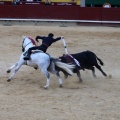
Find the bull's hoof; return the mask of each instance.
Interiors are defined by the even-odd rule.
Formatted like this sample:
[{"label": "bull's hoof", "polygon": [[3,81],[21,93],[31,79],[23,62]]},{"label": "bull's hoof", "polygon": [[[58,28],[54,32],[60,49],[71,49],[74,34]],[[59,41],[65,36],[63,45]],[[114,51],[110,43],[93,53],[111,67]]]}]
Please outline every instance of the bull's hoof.
[{"label": "bull's hoof", "polygon": [[8,70],[7,73],[10,73],[10,70]]},{"label": "bull's hoof", "polygon": [[60,84],[59,87],[62,88],[63,86],[64,85]]},{"label": "bull's hoof", "polygon": [[107,77],[107,74],[104,73],[103,75],[106,77]]}]

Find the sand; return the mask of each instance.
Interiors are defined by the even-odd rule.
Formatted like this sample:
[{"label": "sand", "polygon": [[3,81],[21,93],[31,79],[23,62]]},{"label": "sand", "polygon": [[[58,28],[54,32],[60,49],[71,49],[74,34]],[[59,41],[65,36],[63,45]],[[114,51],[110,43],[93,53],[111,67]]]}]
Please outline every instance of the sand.
[{"label": "sand", "polygon": [[[58,26],[0,26],[0,120],[120,120],[120,29],[119,27],[83,26],[60,27]],[[108,77],[106,79],[101,72],[96,69],[97,78],[95,79],[92,75],[91,71],[87,70],[81,72],[81,76],[83,80],[83,83],[78,83],[78,79],[75,73],[73,76],[70,76],[66,80],[61,72],[61,75],[63,82],[63,88],[59,88],[58,80],[56,76],[51,74],[50,88],[46,90],[42,87],[46,84],[46,79],[40,70],[35,70],[34,68],[27,66],[22,66],[11,82],[7,82],[7,78],[11,75],[6,73],[9,67],[14,64],[18,61],[21,54],[22,35],[29,36],[34,38],[38,35],[46,35],[51,32],[54,33],[55,37],[64,36],[67,44],[67,48],[69,53],[74,53],[81,52],[87,50],[93,51],[96,55],[102,59],[105,65],[101,68],[107,73]],[[58,41],[49,48],[48,52],[51,56],[58,57],[65,53],[62,41]]]}]

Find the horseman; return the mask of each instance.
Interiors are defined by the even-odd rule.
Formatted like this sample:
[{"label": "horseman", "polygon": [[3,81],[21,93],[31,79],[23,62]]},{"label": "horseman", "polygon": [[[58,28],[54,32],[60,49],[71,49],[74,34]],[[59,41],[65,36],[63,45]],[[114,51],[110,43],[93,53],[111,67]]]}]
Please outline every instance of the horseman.
[{"label": "horseman", "polygon": [[42,39],[42,44],[39,46],[32,47],[28,49],[28,53],[27,54],[24,58],[24,60],[30,60],[30,56],[32,52],[32,50],[40,50],[44,52],[44,54],[47,50],[50,45],[51,47],[51,44],[63,38],[61,37],[54,38],[53,39],[54,35],[55,34],[49,33],[47,37],[45,36],[37,36],[35,40],[38,42],[39,42],[38,39]]}]

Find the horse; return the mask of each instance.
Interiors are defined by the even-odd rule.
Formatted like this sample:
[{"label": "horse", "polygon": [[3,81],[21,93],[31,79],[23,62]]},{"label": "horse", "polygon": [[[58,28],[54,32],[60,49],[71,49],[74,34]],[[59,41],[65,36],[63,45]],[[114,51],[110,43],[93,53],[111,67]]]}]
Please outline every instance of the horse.
[{"label": "horse", "polygon": [[32,67],[36,68],[35,69],[39,68],[45,76],[47,79],[46,85],[44,87],[46,90],[49,86],[50,82],[50,73],[51,73],[57,76],[58,78],[60,88],[61,86],[62,88],[62,83],[63,83],[59,73],[57,70],[61,70],[64,74],[71,75],[74,73],[72,72],[75,67],[74,65],[70,65],[62,62],[57,59],[56,59],[52,57],[48,54],[41,51],[34,51],[31,55],[31,59],[29,60],[24,60],[23,57],[24,59],[26,52],[27,54],[27,50],[31,47],[35,46],[36,44],[34,40],[30,37],[24,36],[22,36],[22,51],[23,51],[18,62],[17,62],[13,65],[7,70],[7,73],[9,73],[14,69],[15,69],[12,73],[10,77],[9,77],[7,81],[10,82],[14,76],[18,71],[21,67],[22,65],[26,65]]},{"label": "horse", "polygon": [[[88,51],[79,52],[81,53],[67,54],[59,57],[61,61],[61,62],[68,63],[72,63],[76,65],[76,68],[74,69],[73,70],[74,73],[76,73],[79,79],[79,82],[82,82],[83,81],[81,77],[80,70],[86,71],[84,70],[86,69],[91,70],[93,75],[93,77],[97,78],[96,77],[95,71],[95,67],[99,70],[100,70],[102,74],[106,77],[108,75],[102,70],[101,65],[103,66],[104,65],[103,61],[99,58],[97,56],[94,52],[87,50]],[[67,78],[68,76],[66,73],[65,77]],[[78,66],[77,62],[78,62],[80,66]],[[101,64],[98,64],[98,60],[99,62]]]}]

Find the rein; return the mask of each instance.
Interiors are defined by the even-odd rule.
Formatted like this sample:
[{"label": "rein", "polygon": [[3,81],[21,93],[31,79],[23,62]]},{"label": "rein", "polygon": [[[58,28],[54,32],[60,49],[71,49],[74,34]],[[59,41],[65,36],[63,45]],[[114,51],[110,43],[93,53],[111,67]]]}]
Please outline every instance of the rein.
[{"label": "rein", "polygon": [[33,42],[29,42],[25,47],[31,43]]},{"label": "rein", "polygon": [[[30,37],[28,37],[31,41],[26,45],[25,46],[24,48],[30,44],[31,43],[36,46],[36,44],[34,40]],[[24,44],[24,42],[26,38],[26,37],[25,37],[22,44]],[[22,46],[23,48],[23,45]]]}]

